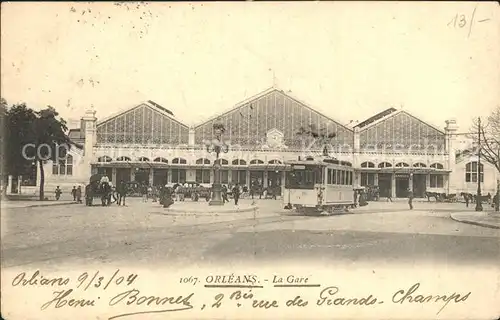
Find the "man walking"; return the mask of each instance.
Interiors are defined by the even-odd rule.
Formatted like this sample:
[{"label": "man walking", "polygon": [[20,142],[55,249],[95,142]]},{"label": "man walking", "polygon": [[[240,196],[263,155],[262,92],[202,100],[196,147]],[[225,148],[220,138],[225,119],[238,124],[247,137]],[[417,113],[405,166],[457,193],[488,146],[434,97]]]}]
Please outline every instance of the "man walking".
[{"label": "man walking", "polygon": [[73,188],[71,192],[71,193],[73,197],[73,201],[76,201],[76,188],[74,185]]},{"label": "man walking", "polygon": [[240,196],[240,190],[239,185],[237,182],[236,184],[233,188],[232,191],[235,203],[235,205],[238,205],[238,201]]},{"label": "man walking", "polygon": [[469,207],[469,195],[468,194],[464,194],[465,204],[466,202],[466,207]]},{"label": "man walking", "polygon": [[413,197],[413,193],[408,187],[408,199],[409,209],[412,210],[413,210],[413,205],[412,203],[413,199],[414,195]]}]

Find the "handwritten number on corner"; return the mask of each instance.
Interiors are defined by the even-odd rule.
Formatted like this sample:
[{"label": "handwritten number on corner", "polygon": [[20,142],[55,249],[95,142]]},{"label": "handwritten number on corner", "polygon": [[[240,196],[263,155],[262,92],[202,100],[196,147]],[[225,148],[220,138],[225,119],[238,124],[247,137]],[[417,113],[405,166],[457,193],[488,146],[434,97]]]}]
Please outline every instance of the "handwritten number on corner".
[{"label": "handwritten number on corner", "polygon": [[448,25],[449,27],[452,23],[454,28],[455,27],[464,28],[467,23],[467,21],[465,15],[461,14],[462,15],[456,14],[452,20],[448,23]]},{"label": "handwritten number on corner", "polygon": [[219,294],[215,296],[215,298],[216,302],[212,305],[212,308],[219,308],[221,306],[221,302],[224,296],[223,294]]}]

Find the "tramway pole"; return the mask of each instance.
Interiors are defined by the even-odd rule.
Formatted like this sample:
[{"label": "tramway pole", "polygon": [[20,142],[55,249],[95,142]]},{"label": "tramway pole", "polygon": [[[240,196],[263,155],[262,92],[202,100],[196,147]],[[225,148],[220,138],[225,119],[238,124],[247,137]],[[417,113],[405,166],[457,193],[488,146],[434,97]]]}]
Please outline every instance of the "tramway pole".
[{"label": "tramway pole", "polygon": [[483,211],[482,203],[481,198],[481,119],[479,116],[478,121],[478,150],[479,148],[478,155],[478,166],[477,189],[476,204],[475,211]]},{"label": "tramway pole", "polygon": [[224,144],[221,140],[222,135],[225,131],[225,126],[221,123],[214,123],[213,127],[215,135],[215,139],[211,143],[207,143],[206,148],[208,153],[215,152],[216,156],[216,160],[214,164],[214,182],[213,187],[212,198],[208,205],[213,206],[221,206],[225,204],[222,198],[222,189],[220,175],[220,170],[221,166],[219,157],[220,153],[227,153],[229,150],[228,146]]}]

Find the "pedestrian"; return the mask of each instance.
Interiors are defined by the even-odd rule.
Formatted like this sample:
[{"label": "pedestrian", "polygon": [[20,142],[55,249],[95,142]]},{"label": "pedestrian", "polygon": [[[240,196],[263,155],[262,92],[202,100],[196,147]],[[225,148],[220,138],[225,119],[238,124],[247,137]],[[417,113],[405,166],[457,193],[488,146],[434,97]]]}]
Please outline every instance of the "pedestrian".
[{"label": "pedestrian", "polygon": [[409,188],[407,189],[408,193],[408,199],[409,209],[412,210],[413,210],[413,205],[412,203],[413,199],[414,195],[413,197],[413,193]]},{"label": "pedestrian", "polygon": [[354,207],[358,207],[357,206],[358,190],[354,190]]},{"label": "pedestrian", "polygon": [[147,188],[146,184],[142,184],[140,190],[141,190],[142,200],[143,202],[147,202],[148,198],[147,200]]},{"label": "pedestrian", "polygon": [[229,202],[227,192],[228,190],[226,185],[223,185],[222,189],[222,193],[223,203],[228,202]]},{"label": "pedestrian", "polygon": [[81,186],[78,186],[78,187],[75,192],[76,196],[77,203],[82,203],[82,198],[81,200],[82,195],[82,191]]},{"label": "pedestrian", "polygon": [[232,191],[234,200],[235,201],[235,205],[238,205],[238,201],[240,196],[240,188],[237,182],[235,186],[234,186]]},{"label": "pedestrian", "polygon": [[152,198],[153,189],[152,189],[151,185],[148,185],[147,192],[147,196],[146,200],[149,200],[147,199]]},{"label": "pedestrian", "polygon": [[73,201],[76,201],[76,186],[73,186],[73,188],[71,192],[71,193],[73,197]]},{"label": "pedestrian", "polygon": [[466,202],[466,207],[469,207],[469,199],[470,201],[469,196],[468,194],[464,194],[465,204]]},{"label": "pedestrian", "polygon": [[120,205],[121,205],[123,201],[123,206],[125,206],[126,192],[126,184],[122,181],[121,181],[118,186],[117,189],[118,195],[118,199],[117,204]]},{"label": "pedestrian", "polygon": [[61,196],[62,192],[59,186],[57,186],[55,190],[55,199],[58,200],[60,199],[60,194]]}]

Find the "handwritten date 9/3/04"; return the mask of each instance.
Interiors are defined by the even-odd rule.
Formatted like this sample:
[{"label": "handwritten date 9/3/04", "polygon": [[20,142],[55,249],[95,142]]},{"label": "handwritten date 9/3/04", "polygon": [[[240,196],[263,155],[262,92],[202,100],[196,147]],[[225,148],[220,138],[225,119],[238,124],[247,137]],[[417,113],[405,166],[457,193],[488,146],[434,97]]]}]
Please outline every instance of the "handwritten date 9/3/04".
[{"label": "handwritten date 9/3/04", "polygon": [[77,288],[84,286],[84,290],[86,290],[92,285],[96,288],[104,287],[103,288],[105,291],[110,284],[119,286],[123,284],[126,285],[132,285],[139,275],[131,273],[129,274],[121,275],[118,268],[111,277],[101,276],[98,271],[91,275],[86,272],[82,273],[77,279],[78,283]]}]

